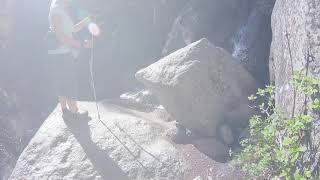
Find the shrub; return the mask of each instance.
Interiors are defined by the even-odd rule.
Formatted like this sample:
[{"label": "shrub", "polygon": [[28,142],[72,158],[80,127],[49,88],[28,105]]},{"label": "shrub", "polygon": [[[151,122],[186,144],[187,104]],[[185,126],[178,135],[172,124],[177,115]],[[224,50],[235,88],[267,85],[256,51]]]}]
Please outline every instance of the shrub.
[{"label": "shrub", "polygon": [[[304,153],[308,150],[308,145],[306,142],[307,137],[311,134],[312,128],[312,124],[315,118],[314,115],[309,115],[304,112],[289,115],[282,110],[275,107],[275,86],[268,86],[264,89],[259,89],[257,93],[249,97],[249,100],[256,102],[258,100],[262,98],[266,98],[266,102],[253,106],[259,109],[260,113],[252,117],[249,122],[249,137],[241,141],[242,149],[239,153],[235,154],[235,159],[234,164],[238,167],[242,168],[249,176],[260,179],[271,179],[276,177],[288,180],[294,179],[298,180],[313,179],[313,173],[310,167],[305,167],[301,168],[299,165],[303,158]],[[311,97],[310,108],[314,111],[318,111],[320,108],[320,100],[315,97],[319,94],[320,80],[304,75],[302,71],[294,73],[290,82],[295,91],[298,91],[302,93],[307,97]]]}]

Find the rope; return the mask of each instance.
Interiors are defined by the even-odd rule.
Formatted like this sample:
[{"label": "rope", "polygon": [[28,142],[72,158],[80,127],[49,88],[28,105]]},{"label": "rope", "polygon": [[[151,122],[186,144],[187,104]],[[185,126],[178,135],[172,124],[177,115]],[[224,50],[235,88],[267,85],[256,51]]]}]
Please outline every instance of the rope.
[{"label": "rope", "polygon": [[[121,132],[122,132],[132,141],[143,151],[152,157],[156,160],[161,163],[162,166],[166,166],[167,164],[163,162],[158,158],[157,157],[146,150],[136,141],[135,141],[133,137],[131,136],[126,132],[125,131],[124,129],[119,126],[119,124],[115,124]],[[177,178],[182,180],[172,169],[168,168],[169,171]]]},{"label": "rope", "polygon": [[89,64],[90,68],[91,84],[93,92],[94,99],[99,120],[101,119],[99,107],[97,102],[97,98],[95,84],[93,71],[93,67],[94,53],[94,37],[92,34],[91,39],[92,46],[91,49],[91,56]]},{"label": "rope", "polygon": [[[152,175],[153,173],[146,167],[142,164],[142,162],[137,159],[138,157],[134,155],[134,154],[121,140],[111,129],[110,127],[109,127],[102,121],[99,106],[97,100],[97,96],[96,92],[93,67],[94,57],[94,35],[92,35],[91,38],[92,43],[91,52],[91,56],[89,64],[90,65],[90,69],[91,83],[93,94],[94,99],[99,122],[113,135],[120,144],[124,147],[145,170],[148,174]],[[162,166],[166,166],[166,163],[162,162],[161,160],[151,153],[146,150],[136,141],[135,141],[133,137],[131,136],[122,128],[117,124],[115,124],[116,127],[128,137],[136,145],[144,152],[151,156],[152,157],[157,161],[161,163]],[[168,170],[178,179],[182,180],[182,178],[180,178],[169,166]]]},{"label": "rope", "polygon": [[[98,105],[96,92],[95,85],[93,70],[94,51],[93,42],[94,38],[93,34],[91,40],[92,40],[91,57],[89,65],[90,65],[91,84],[92,87],[95,104],[98,116],[98,119],[101,124],[106,127],[106,128],[116,139],[133,157],[138,163],[139,164],[143,167],[148,174],[152,175],[152,172],[148,170],[148,168],[143,165],[142,162],[137,159],[138,158],[121,140],[111,129],[111,128],[106,125],[101,119],[101,117],[99,107]],[[153,177],[152,179],[154,179]]]}]

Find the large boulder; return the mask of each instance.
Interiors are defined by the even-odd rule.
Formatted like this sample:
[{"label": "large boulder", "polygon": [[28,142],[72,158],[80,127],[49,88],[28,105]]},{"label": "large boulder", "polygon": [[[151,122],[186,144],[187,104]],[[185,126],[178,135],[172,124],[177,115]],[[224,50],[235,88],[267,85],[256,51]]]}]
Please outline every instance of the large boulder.
[{"label": "large boulder", "polygon": [[173,53],[144,69],[136,73],[136,78],[142,82],[157,95],[160,102],[175,119],[185,127],[197,133],[208,136],[215,136],[217,127],[221,122],[233,126],[241,126],[249,119],[250,113],[247,97],[256,90],[256,82],[251,75],[239,64],[233,59],[231,55],[221,48],[216,47],[204,38],[194,43]]},{"label": "large boulder", "polygon": [[[88,121],[80,120],[63,121],[59,105],[48,118],[26,148],[21,155],[9,180],[32,179],[68,179],[91,180],[106,179],[123,180],[130,179],[135,180],[158,179],[182,179],[184,173],[188,167],[185,157],[180,150],[162,136],[169,124],[159,120],[151,114],[147,114],[122,107],[115,104],[105,103],[101,104],[99,103],[102,119],[106,126],[99,122],[96,112],[94,103],[80,103],[80,110],[87,109],[93,120]],[[106,127],[110,128],[115,135],[120,139],[125,146],[131,150],[135,157],[134,158],[122,144],[110,133]],[[141,162],[144,167],[139,164],[137,160]],[[141,145],[141,149],[137,144]]]},{"label": "large boulder", "polygon": [[[219,163],[209,158],[206,154],[220,158],[224,155],[225,149],[221,148],[219,143],[211,139],[197,139],[195,142],[197,148],[190,144],[184,145],[174,144],[166,135],[169,128],[174,132],[175,122],[166,122],[157,115],[157,112],[147,112],[139,111],[123,106],[122,101],[106,100],[98,104],[102,120],[105,125],[98,121],[95,103],[85,102],[79,102],[80,111],[89,110],[89,114],[92,119],[88,121],[82,120],[72,120],[64,121],[61,116],[61,111],[59,105],[47,119],[21,155],[9,180],[54,179],[98,180],[102,179],[109,180],[175,180],[177,179],[190,180],[208,171],[208,167],[212,167],[212,175],[224,177],[227,179],[234,179],[243,173],[233,170],[228,163]],[[130,154],[126,148],[114,137],[115,134],[125,146],[133,153],[134,157]],[[112,135],[106,127],[109,127],[114,134]],[[139,160],[145,168],[144,168],[135,160]]]}]

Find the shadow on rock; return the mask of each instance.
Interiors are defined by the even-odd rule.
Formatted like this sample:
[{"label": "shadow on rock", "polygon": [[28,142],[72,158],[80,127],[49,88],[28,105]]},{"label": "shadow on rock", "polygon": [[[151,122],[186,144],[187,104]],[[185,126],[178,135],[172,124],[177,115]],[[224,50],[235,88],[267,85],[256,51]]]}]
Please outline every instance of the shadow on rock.
[{"label": "shadow on rock", "polygon": [[108,156],[107,152],[99,148],[91,139],[90,129],[88,124],[88,120],[86,119],[79,119],[77,120],[71,119],[69,120],[65,120],[65,122],[67,126],[79,143],[83,149],[89,159],[93,165],[95,169],[104,180],[110,179],[125,180],[130,180],[127,176],[113,160]]},{"label": "shadow on rock", "polygon": [[220,141],[212,137],[209,137],[205,138],[201,138],[193,140],[193,143],[192,143],[198,150],[214,160],[218,162],[225,163],[229,161],[230,160],[229,153],[229,147],[224,144]]}]

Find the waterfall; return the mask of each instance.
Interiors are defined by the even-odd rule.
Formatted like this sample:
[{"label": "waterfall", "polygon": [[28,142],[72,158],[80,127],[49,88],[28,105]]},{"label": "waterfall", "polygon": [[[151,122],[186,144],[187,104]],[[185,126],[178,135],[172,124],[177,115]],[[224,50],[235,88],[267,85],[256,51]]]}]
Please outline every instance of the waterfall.
[{"label": "waterfall", "polygon": [[270,47],[272,36],[271,25],[270,18],[274,2],[273,0],[260,0],[253,4],[252,9],[249,14],[247,21],[235,34],[231,41],[233,46],[232,56],[236,59],[256,78],[259,83],[264,84],[268,83],[269,79],[269,61]]},{"label": "waterfall", "polygon": [[233,38],[232,36],[233,50],[232,55],[237,59],[243,63],[247,63],[252,60],[250,60],[250,50],[255,47],[254,46],[255,40],[256,40],[260,30],[261,26],[260,27],[263,17],[261,13],[260,14],[257,8],[254,8],[250,14],[247,23],[240,27],[240,28]]}]

